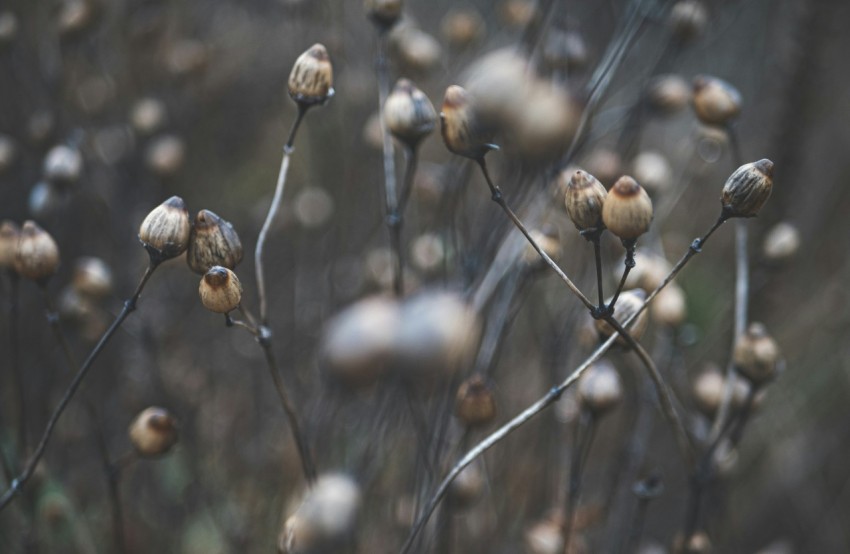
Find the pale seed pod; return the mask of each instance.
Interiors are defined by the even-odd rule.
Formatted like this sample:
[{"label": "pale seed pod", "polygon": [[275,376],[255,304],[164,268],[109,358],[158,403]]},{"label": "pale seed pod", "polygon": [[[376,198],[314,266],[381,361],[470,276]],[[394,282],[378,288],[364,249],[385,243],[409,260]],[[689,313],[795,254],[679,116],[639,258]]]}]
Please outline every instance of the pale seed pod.
[{"label": "pale seed pod", "polygon": [[[723,395],[725,394],[726,380],[720,369],[715,366],[711,366],[698,375],[694,382],[692,392],[694,400],[699,410],[710,419],[714,417],[722,401]],[[733,375],[731,403],[733,408],[738,409],[742,408],[747,398],[749,388],[745,382]]]},{"label": "pale seed pod", "polygon": [[20,236],[20,228],[12,220],[3,220],[0,224],[0,270],[13,270]]},{"label": "pale seed pod", "polygon": [[496,416],[496,403],[491,384],[483,377],[479,375],[473,375],[464,381],[458,389],[455,399],[455,415],[469,428],[485,426],[493,421]]},{"label": "pale seed pod", "polygon": [[173,135],[164,135],[153,139],[147,148],[145,155],[147,167],[154,173],[162,177],[167,177],[175,174],[182,166],[185,160],[185,143],[180,137]]},{"label": "pale seed pod", "polygon": [[773,379],[779,371],[781,362],[781,356],[778,345],[768,333],[764,325],[760,323],[754,322],[748,328],[744,334],[737,339],[733,352],[733,362],[737,371],[754,385],[761,385]]},{"label": "pale seed pod", "polygon": [[6,135],[0,135],[0,174],[3,174],[13,166],[17,158],[18,151],[15,141],[10,137]]},{"label": "pale seed pod", "polygon": [[714,77],[701,75],[694,78],[693,83],[693,104],[694,110],[699,120],[707,125],[724,126],[740,114],[742,101],[739,91],[729,83]]},{"label": "pale seed pod", "polygon": [[112,285],[113,283],[111,270],[105,261],[99,258],[93,257],[82,257],[77,260],[75,264],[72,280],[72,285],[75,291],[81,295],[90,298],[97,299],[107,297],[112,291]]},{"label": "pale seed pod", "polygon": [[324,45],[316,43],[298,57],[293,66],[288,81],[288,91],[291,98],[302,107],[308,107],[317,104],[324,104],[334,93],[333,86],[333,70],[328,53]]},{"label": "pale seed pod", "polygon": [[412,241],[411,248],[411,261],[417,269],[427,274],[432,274],[440,270],[447,255],[446,248],[442,238],[439,234],[433,233],[426,233],[417,237]]},{"label": "pale seed pod", "polygon": [[488,152],[495,147],[489,142],[493,138],[484,133],[474,107],[472,99],[468,92],[459,86],[451,85],[446,89],[441,114],[441,131],[443,139],[448,149],[455,154],[474,159],[481,159]]},{"label": "pale seed pod", "polygon": [[447,499],[451,504],[453,508],[462,510],[473,506],[481,496],[485,485],[485,480],[479,463],[473,462],[462,470],[451,483],[447,495]]},{"label": "pale seed pod", "polygon": [[50,182],[56,184],[70,184],[78,181],[82,173],[83,167],[83,159],[79,150],[65,145],[60,145],[52,148],[46,155],[43,166],[44,177]]},{"label": "pale seed pod", "polygon": [[466,9],[454,9],[448,12],[441,22],[441,31],[447,42],[452,46],[459,49],[465,48],[481,39],[485,33],[485,24],[479,13],[473,9],[470,8]]},{"label": "pale seed pod", "polygon": [[671,114],[680,111],[685,108],[692,99],[692,90],[688,83],[683,77],[673,74],[659,76],[653,79],[650,83],[647,90],[647,100],[651,107],[664,114]]},{"label": "pale seed pod", "polygon": [[205,69],[209,61],[210,56],[210,52],[206,44],[198,40],[190,39],[183,39],[174,43],[169,49],[166,54],[166,67],[171,74],[178,77],[186,77],[200,72]]},{"label": "pale seed pod", "polygon": [[138,237],[152,257],[156,256],[164,260],[176,257],[185,252],[188,246],[191,230],[188,211],[182,198],[176,196],[172,196],[149,213],[141,224]]},{"label": "pale seed pod", "polygon": [[582,230],[601,227],[603,206],[608,193],[603,185],[592,175],[582,170],[576,170],[568,175],[563,171],[558,179],[566,182],[565,204],[567,213],[577,229]]},{"label": "pale seed pod", "polygon": [[632,163],[632,174],[637,181],[649,192],[661,193],[671,189],[673,178],[673,171],[666,157],[658,152],[652,151],[645,151],[638,154],[634,159]]},{"label": "pale seed pod", "polygon": [[200,210],[196,216],[190,234],[186,259],[191,270],[202,275],[214,266],[220,266],[233,270],[242,259],[243,253],[241,242],[237,233],[231,224],[209,210]]},{"label": "pale seed pod", "polygon": [[52,236],[33,221],[29,220],[22,225],[17,244],[14,266],[17,273],[23,277],[43,284],[57,271],[60,261],[59,249]]},{"label": "pale seed pod", "polygon": [[708,14],[704,4],[699,0],[681,0],[672,7],[668,21],[670,27],[675,37],[681,41],[686,42],[694,39],[700,35],[705,27],[708,19]]},{"label": "pale seed pod", "polygon": [[[525,548],[524,552],[528,554],[565,554],[562,525],[558,518],[548,517],[536,523],[527,529],[524,536]],[[578,533],[572,533],[571,543]],[[570,554],[575,554],[571,549]]]},{"label": "pale seed pod", "polygon": [[[633,289],[621,293],[615,306],[613,316],[615,320],[622,324],[624,322],[640,309],[647,294],[642,289]],[[643,310],[628,330],[630,335],[636,340],[639,340],[646,328],[648,323],[648,318],[646,310]],[[606,340],[615,333],[614,328],[601,318],[595,321],[595,326],[601,340]],[[628,347],[628,343],[622,336],[618,336],[616,343],[621,346]]]},{"label": "pale seed pod", "polygon": [[59,34],[65,37],[74,35],[86,29],[94,19],[95,13],[94,7],[91,3],[91,0],[62,0],[57,17],[57,25]]},{"label": "pale seed pod", "polygon": [[235,273],[229,269],[219,266],[212,266],[201,279],[199,287],[199,295],[203,305],[212,312],[226,314],[237,308],[241,304],[242,288],[241,284]]},{"label": "pale seed pod", "polygon": [[536,2],[535,0],[501,0],[499,7],[499,15],[501,20],[507,27],[516,28],[523,28],[529,25],[534,19],[538,17]]},{"label": "pale seed pod", "polygon": [[670,283],[658,293],[650,307],[650,314],[653,321],[668,327],[678,327],[685,321],[687,314],[686,298],[683,289],[674,283]]},{"label": "pale seed pod", "polygon": [[387,99],[383,108],[383,112],[387,127],[393,135],[410,149],[415,149],[421,141],[434,130],[437,120],[436,111],[427,96],[410,81],[406,79],[400,79]]},{"label": "pale seed pod", "polygon": [[134,104],[131,111],[130,118],[133,128],[139,133],[143,135],[150,135],[160,130],[165,124],[167,120],[167,110],[165,105],[161,100],[154,98],[143,98]]},{"label": "pale seed pod", "polygon": [[774,163],[766,158],[758,161],[741,166],[728,178],[722,190],[721,201],[724,212],[732,217],[755,217],[769,198],[772,191]]},{"label": "pale seed pod", "polygon": [[166,409],[158,407],[148,407],[136,416],[129,428],[129,436],[136,453],[143,458],[154,458],[165,454],[178,442],[178,429],[176,420]]},{"label": "pale seed pod", "polygon": [[516,149],[522,161],[532,164],[545,164],[560,158],[569,146],[578,128],[581,117],[581,109],[565,90],[542,81],[536,81],[528,89],[523,108],[514,114],[508,125]]},{"label": "pale seed pod", "polygon": [[299,507],[286,521],[278,541],[278,551],[283,554],[318,554],[344,551],[345,546],[351,543],[357,528],[357,522],[363,497],[358,484],[348,476],[340,474],[327,474],[319,477],[313,487],[309,489]]},{"label": "pale seed pod", "polygon": [[799,249],[801,242],[799,232],[795,226],[788,222],[780,222],[769,230],[764,240],[763,247],[763,255],[769,260],[775,262],[779,262],[787,260],[793,257]]},{"label": "pale seed pod", "polygon": [[513,125],[528,104],[528,95],[538,80],[529,75],[527,59],[517,53],[515,48],[502,48],[489,53],[475,61],[466,73],[465,81],[468,93],[474,99],[475,113],[482,127],[497,129],[501,127]]},{"label": "pale seed pod", "polygon": [[369,18],[380,30],[385,31],[391,28],[397,23],[401,16],[403,3],[402,0],[364,0],[364,7]]},{"label": "pale seed pod", "polygon": [[577,393],[580,404],[583,408],[588,410],[598,418],[617,406],[622,401],[623,395],[622,382],[618,372],[611,363],[603,360],[595,363],[586,370],[579,379],[577,386]]},{"label": "pale seed pod", "polygon": [[395,51],[402,65],[409,71],[417,73],[424,73],[434,68],[439,62],[442,55],[442,49],[438,40],[426,32],[411,25],[399,30],[394,42]]},{"label": "pale seed pod", "polygon": [[602,220],[606,227],[616,236],[624,241],[635,240],[649,229],[653,216],[653,208],[651,200],[645,190],[632,178],[628,176],[622,176],[613,186],[606,197],[602,212]]}]

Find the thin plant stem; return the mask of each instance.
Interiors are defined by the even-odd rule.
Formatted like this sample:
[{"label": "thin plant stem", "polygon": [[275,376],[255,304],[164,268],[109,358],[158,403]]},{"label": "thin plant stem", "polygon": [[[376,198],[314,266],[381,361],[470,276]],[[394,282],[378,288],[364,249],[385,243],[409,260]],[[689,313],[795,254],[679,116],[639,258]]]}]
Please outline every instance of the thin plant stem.
[{"label": "thin plant stem", "polygon": [[600,307],[604,306],[604,294],[603,287],[601,247],[601,232],[596,232],[591,240],[593,244],[594,250],[596,273],[597,279],[598,301],[598,306]]},{"label": "thin plant stem", "polygon": [[405,150],[406,166],[402,186],[398,208],[398,213],[400,220],[400,226],[403,222],[403,216],[413,188],[413,185],[418,165],[418,147],[412,146],[407,146]]},{"label": "thin plant stem", "polygon": [[162,261],[161,257],[151,254],[150,262],[132,297],[125,302],[121,311],[103,335],[80,367],[48,421],[37,446],[25,465],[23,470],[12,482],[10,486],[0,497],[0,513],[9,504],[22,489],[33,473],[38,463],[42,458],[54,431],[55,427],[65,410],[95,361],[106,345],[124,321],[136,308],[137,302],[144,288],[152,274]]},{"label": "thin plant stem", "polygon": [[626,249],[626,254],[624,264],[624,270],[620,282],[612,299],[607,308],[608,313],[613,313],[617,301],[624,287],[631,269],[636,266],[635,258],[636,240],[622,240],[623,244]]},{"label": "thin plant stem", "polygon": [[19,316],[19,288],[20,278],[14,271],[10,271],[10,291],[9,332],[10,346],[9,344],[11,374],[17,398],[16,402],[17,422],[17,438],[19,456],[23,456],[27,448],[27,423],[25,397],[26,399],[20,365],[18,328]]},{"label": "thin plant stem", "polygon": [[112,522],[114,544],[116,553],[121,554],[126,553],[126,542],[125,537],[123,508],[120,495],[120,467],[110,462],[109,451],[103,428],[99,421],[96,410],[91,403],[86,402],[87,406],[94,428],[104,473],[106,477]]},{"label": "thin plant stem", "polygon": [[569,551],[570,540],[575,512],[580,498],[582,473],[585,461],[590,451],[595,433],[595,426],[596,422],[593,414],[583,408],[576,422],[574,440],[569,471],[569,483],[562,532],[562,539],[565,551]]}]

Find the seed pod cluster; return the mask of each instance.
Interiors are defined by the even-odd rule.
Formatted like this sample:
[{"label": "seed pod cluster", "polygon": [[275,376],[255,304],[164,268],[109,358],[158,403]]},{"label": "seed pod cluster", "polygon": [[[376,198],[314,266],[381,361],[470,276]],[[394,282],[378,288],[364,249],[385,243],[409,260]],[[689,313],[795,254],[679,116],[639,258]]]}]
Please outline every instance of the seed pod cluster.
[{"label": "seed pod cluster", "polygon": [[12,220],[3,220],[0,224],[0,270],[13,270],[14,267],[20,233],[19,227]]},{"label": "seed pod cluster", "polygon": [[288,81],[288,91],[291,98],[302,107],[307,107],[327,101],[334,94],[333,87],[333,71],[328,53],[324,45],[317,43],[299,56],[293,66]]},{"label": "seed pod cluster", "polygon": [[741,166],[728,178],[722,190],[721,203],[725,212],[732,217],[755,217],[771,195],[773,183],[773,162],[767,159],[763,159],[758,161]]},{"label": "seed pod cluster", "polygon": [[623,395],[622,383],[619,374],[611,363],[606,361],[600,361],[592,365],[583,373],[578,382],[577,389],[578,398],[581,406],[589,411],[597,417],[605,414],[615,407],[622,401]]},{"label": "seed pod cluster", "polygon": [[178,442],[178,430],[175,418],[165,409],[158,407],[148,407],[136,416],[129,428],[129,435],[132,445],[139,456],[146,458],[152,458],[160,456],[168,452]]},{"label": "seed pod cluster", "polygon": [[455,154],[474,159],[479,159],[495,147],[491,144],[492,134],[486,131],[473,103],[471,95],[462,87],[455,85],[451,85],[446,90],[440,116],[442,137],[448,149]]},{"label": "seed pod cluster", "polygon": [[21,228],[15,252],[14,269],[20,276],[44,284],[57,270],[60,262],[59,249],[53,237],[33,221],[26,221]]},{"label": "seed pod cluster", "polygon": [[172,196],[149,213],[141,224],[139,232],[139,239],[153,257],[160,257],[164,260],[176,257],[185,252],[188,246],[191,230],[188,211],[182,198],[176,196]]},{"label": "seed pod cluster", "polygon": [[232,225],[209,210],[201,210],[196,216],[191,231],[187,251],[187,262],[192,271],[202,275],[214,266],[220,266],[230,269],[234,269],[242,259],[243,251],[240,239]]},{"label": "seed pod cluster", "polygon": [[[621,293],[615,306],[613,316],[615,320],[622,324],[640,309],[647,294],[642,289],[633,289]],[[648,316],[644,309],[640,314],[629,329],[629,333],[635,340],[639,340],[646,328],[648,323]],[[595,326],[601,340],[605,340],[615,333],[615,329],[608,323],[601,318],[595,321]],[[622,336],[618,336],[615,343],[626,348],[628,344]]]},{"label": "seed pod cluster", "polygon": [[241,304],[242,288],[241,284],[235,273],[227,268],[219,266],[212,266],[201,279],[199,287],[199,295],[203,305],[212,312],[226,314],[237,308]]},{"label": "seed pod cluster", "polygon": [[653,208],[651,200],[645,190],[632,178],[628,176],[623,176],[614,184],[605,200],[602,212],[602,220],[605,225],[614,235],[623,240],[635,240],[649,229],[653,216]]},{"label": "seed pod cluster", "polygon": [[393,135],[410,149],[416,148],[421,141],[435,129],[437,118],[436,111],[427,96],[410,81],[406,79],[400,79],[387,99],[384,106],[383,111],[387,127]]},{"label": "seed pod cluster", "polygon": [[778,346],[763,324],[755,322],[750,325],[745,333],[737,339],[733,353],[733,362],[737,371],[755,385],[760,385],[773,379],[779,371],[781,360],[781,354]]},{"label": "seed pod cluster", "polygon": [[701,75],[694,78],[693,83],[693,107],[696,115],[701,122],[708,125],[724,126],[740,114],[742,101],[739,91],[726,81],[710,76]]},{"label": "seed pod cluster", "polygon": [[484,426],[492,422],[496,415],[496,403],[491,384],[483,377],[479,375],[473,375],[464,381],[458,389],[455,400],[455,414],[467,427],[475,427]]},{"label": "seed pod cluster", "polygon": [[593,175],[581,170],[577,170],[568,175],[564,171],[558,178],[566,181],[565,205],[568,215],[578,230],[582,230],[601,227],[603,207],[607,194],[605,188]]}]

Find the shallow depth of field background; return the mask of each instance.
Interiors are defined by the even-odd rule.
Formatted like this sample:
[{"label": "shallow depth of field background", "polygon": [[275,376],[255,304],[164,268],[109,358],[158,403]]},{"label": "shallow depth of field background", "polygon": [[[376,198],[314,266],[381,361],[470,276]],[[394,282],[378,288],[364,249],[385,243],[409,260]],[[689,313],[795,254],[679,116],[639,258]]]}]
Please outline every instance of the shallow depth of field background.
[{"label": "shallow depth of field background", "polygon": [[[30,191],[40,178],[43,155],[51,146],[79,139],[85,160],[84,177],[35,219],[57,239],[63,263],[49,290],[60,296],[78,256],[101,256],[114,271],[115,293],[86,324],[62,321],[80,360],[140,277],[147,258],[135,235],[144,214],[171,195],[183,196],[191,214],[207,208],[235,224],[246,251],[239,269],[248,305],[256,306],[252,251],[273,191],[283,142],[296,111],[285,82],[296,56],[315,42],[326,44],[333,63],[336,95],[326,106],[309,111],[298,136],[281,216],[267,245],[267,274],[277,353],[322,471],[345,471],[361,480],[364,496],[357,552],[396,552],[409,531],[403,505],[423,484],[416,467],[416,435],[405,393],[389,386],[353,393],[328,380],[317,365],[316,349],[325,321],[348,303],[388,286],[381,253],[389,245],[382,219],[382,157],[367,129],[378,99],[373,67],[375,34],[358,1],[308,0],[104,1],[90,25],[69,37],[56,32],[60,1],[6,0],[1,7],[18,15],[18,38],[0,46],[0,132],[16,140],[19,158],[0,178],[0,219],[28,220]],[[664,72],[717,75],[739,87],[745,102],[739,130],[746,162],[767,157],[776,162],[774,195],[751,226],[751,319],[766,323],[787,358],[787,371],[772,386],[746,432],[735,465],[709,493],[705,525],[717,552],[756,552],[770,544],[784,552],[850,552],[850,426],[848,247],[850,109],[847,102],[850,5],[840,1],[710,1],[710,22],[703,35],[674,58]],[[196,277],[180,260],[166,263],[145,290],[138,308],[105,351],[64,418],[27,496],[0,515],[0,552],[20,553],[23,520],[35,526],[39,552],[111,552],[110,516],[93,423],[81,399],[95,406],[113,458],[130,449],[125,427],[147,405],[167,406],[181,421],[181,441],[168,457],[131,466],[121,480],[129,552],[272,552],[282,519],[293,509],[304,488],[296,451],[256,344],[199,304]],[[523,552],[526,532],[561,503],[570,438],[568,396],[485,455],[486,491],[474,506],[453,516],[454,552]],[[409,283],[467,290],[477,284],[510,226],[470,163],[449,154],[436,132],[423,143],[419,174],[404,226],[406,249],[424,232],[446,237],[446,270],[426,273],[410,267]],[[588,353],[579,340],[583,309],[556,278],[545,273],[526,288],[493,370],[500,424],[562,380]],[[688,323],[669,336],[653,325],[643,339],[650,350],[661,340],[675,340],[673,360],[663,364],[685,406],[691,407],[689,381],[709,362],[726,366],[731,338],[734,267],[733,227],[727,224],[678,278],[688,298]],[[706,138],[688,109],[670,117],[643,119],[638,145],[666,154],[685,193],[653,231],[672,261],[717,218],[719,189],[735,166],[723,145]],[[391,58],[391,78],[410,76],[439,108],[443,92],[479,54],[518,42],[522,29],[506,25],[496,1],[410,0],[405,12],[443,44],[438,64],[423,72]],[[42,296],[34,285],[22,282],[20,333],[30,445],[35,441],[71,375],[43,317]],[[601,507],[611,494],[633,506],[628,483],[614,485],[636,412],[643,375],[632,357],[614,354],[628,393],[622,406],[602,422],[585,474],[582,505]],[[662,21],[649,21],[615,77],[576,164],[598,149],[616,149],[625,111],[637,97],[669,36]],[[668,546],[681,525],[686,478],[666,422],[657,413],[640,475],[660,471],[667,490],[649,511],[644,538]],[[591,67],[569,83],[578,91],[614,36],[627,2],[562,2],[554,22],[579,30],[588,45]],[[575,232],[558,198],[544,218],[559,229],[563,247],[559,262],[589,296],[595,295],[592,248]],[[0,302],[0,447],[14,452],[13,410],[19,401],[8,377],[8,290],[5,279]],[[496,180],[519,213],[544,187],[497,153],[487,157]],[[446,44],[440,22],[453,6],[477,9],[487,27],[478,43],[459,51]],[[779,220],[794,223],[803,244],[791,261],[769,264],[760,251],[765,232]],[[149,171],[145,155],[152,142],[166,133],[184,141],[185,161],[176,173],[162,178]],[[152,137],[134,133],[128,119],[133,104],[144,96],[161,99],[168,108],[167,124]],[[604,511],[582,533],[592,552],[605,552],[617,531]],[[623,250],[606,236],[607,290],[613,286]],[[50,115],[54,129],[43,142],[29,138],[32,116]],[[461,452],[457,424],[452,421],[440,476]],[[445,404],[421,401],[421,417],[444,417]],[[450,210],[434,200],[452,186],[460,189]]]}]

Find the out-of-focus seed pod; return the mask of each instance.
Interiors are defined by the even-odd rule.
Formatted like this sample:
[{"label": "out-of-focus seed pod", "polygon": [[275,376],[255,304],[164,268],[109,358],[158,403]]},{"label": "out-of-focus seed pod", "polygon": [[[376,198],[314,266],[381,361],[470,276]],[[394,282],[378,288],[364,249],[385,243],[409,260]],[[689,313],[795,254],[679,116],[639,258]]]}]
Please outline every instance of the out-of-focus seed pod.
[{"label": "out-of-focus seed pod", "polygon": [[523,28],[529,25],[538,16],[536,4],[535,0],[503,0],[499,6],[499,14],[500,18],[506,26],[516,28]]},{"label": "out-of-focus seed pod", "polygon": [[562,527],[560,523],[551,518],[547,518],[531,526],[525,533],[525,541],[526,551],[530,554],[564,554],[565,550],[564,545]]},{"label": "out-of-focus seed pod", "polygon": [[314,486],[309,490],[300,506],[286,521],[278,541],[278,551],[282,554],[316,554],[345,551],[345,546],[351,544],[357,528],[357,521],[361,505],[361,492],[359,486],[350,477],[340,474],[327,474],[319,477]]},{"label": "out-of-focus seed pod", "polygon": [[742,99],[738,90],[726,81],[710,76],[701,75],[694,78],[693,83],[693,108],[700,121],[708,125],[723,126],[739,115],[741,109]]},{"label": "out-of-focus seed pod", "polygon": [[[613,318],[621,324],[629,318],[640,309],[646,296],[645,292],[639,288],[622,292],[614,308]],[[639,340],[646,328],[649,320],[645,309],[636,319],[629,330],[629,334],[636,340]],[[594,323],[601,340],[605,340],[615,333],[614,328],[602,319],[597,319]],[[620,336],[616,340],[617,344],[624,347],[629,346],[624,338]]]},{"label": "out-of-focus seed pod", "polygon": [[479,375],[473,375],[464,381],[458,389],[455,400],[455,414],[467,427],[477,427],[484,426],[492,422],[496,416],[496,405],[494,393],[488,380]]},{"label": "out-of-focus seed pod", "polygon": [[58,312],[63,319],[74,321],[80,323],[84,323],[95,315],[96,308],[91,298],[83,296],[72,286],[67,286],[62,289],[58,298]]},{"label": "out-of-focus seed pod", "polygon": [[198,40],[190,39],[185,39],[177,41],[173,44],[166,54],[166,67],[171,74],[178,77],[186,77],[201,72],[207,66],[209,59],[209,51],[207,45]]},{"label": "out-of-focus seed pod", "polygon": [[57,212],[63,204],[63,197],[57,187],[47,181],[38,181],[32,188],[28,197],[28,207],[31,215],[36,218],[45,218]]},{"label": "out-of-focus seed pod", "polygon": [[6,135],[0,135],[0,175],[1,175],[11,168],[14,164],[17,158],[17,148],[14,140],[10,137]]},{"label": "out-of-focus seed pod", "polygon": [[8,44],[14,41],[17,36],[18,28],[18,20],[14,13],[10,11],[5,11],[0,14],[0,46]]},{"label": "out-of-focus seed pod", "polygon": [[485,481],[479,463],[473,462],[461,471],[451,483],[447,495],[447,499],[455,509],[465,509],[474,505],[480,498],[484,489]]},{"label": "out-of-focus seed pod", "polygon": [[167,110],[165,105],[161,100],[154,98],[143,98],[134,104],[131,111],[130,118],[133,128],[139,133],[143,135],[150,135],[158,131],[163,128],[167,120]]},{"label": "out-of-focus seed pod", "polygon": [[661,75],[652,79],[647,89],[647,100],[651,107],[664,114],[671,114],[680,111],[686,107],[692,98],[692,91],[691,87],[683,77],[673,74]]},{"label": "out-of-focus seed pod", "polygon": [[[698,375],[694,382],[692,391],[695,402],[700,411],[708,417],[713,418],[722,401],[726,385],[726,380],[720,369],[715,366],[711,366]],[[749,388],[743,380],[733,376],[731,403],[733,408],[740,409],[746,401]]]},{"label": "out-of-focus seed pod", "polygon": [[401,64],[409,71],[417,73],[424,73],[434,68],[439,62],[442,56],[442,48],[436,38],[418,28],[412,26],[408,26],[400,30],[394,40],[395,51]]},{"label": "out-of-focus seed pod", "polygon": [[577,229],[582,230],[601,227],[603,206],[608,193],[602,184],[592,175],[582,170],[576,170],[569,173],[563,171],[558,179],[566,182],[565,206],[568,214]]},{"label": "out-of-focus seed pod", "polygon": [[456,154],[474,159],[479,159],[495,147],[491,143],[492,135],[488,136],[483,131],[470,95],[466,90],[453,84],[446,89],[441,115],[441,130],[443,139],[448,149]]},{"label": "out-of-focus seed pod", "polygon": [[411,250],[411,261],[414,266],[421,271],[428,274],[436,272],[441,268],[446,257],[445,247],[442,239],[438,234],[432,233],[427,233],[417,237],[412,241]]},{"label": "out-of-focus seed pod", "polygon": [[57,27],[60,35],[64,37],[69,37],[77,34],[85,30],[94,20],[95,10],[90,0],[62,0],[59,9],[57,17]]},{"label": "out-of-focus seed pod", "polygon": [[577,391],[579,401],[582,407],[588,410],[598,417],[603,415],[621,403],[623,396],[623,389],[621,379],[618,372],[611,363],[603,360],[595,363],[588,368],[579,379]]},{"label": "out-of-focus seed pod", "polygon": [[148,146],[146,153],[146,162],[149,169],[154,173],[163,177],[167,177],[176,173],[183,165],[185,158],[185,143],[181,138],[174,135],[163,135],[153,140]]},{"label": "out-of-focus seed pod", "polygon": [[324,45],[316,43],[298,57],[293,66],[288,81],[288,91],[291,98],[302,107],[307,107],[325,102],[334,94],[333,83],[333,70],[328,53]]},{"label": "out-of-focus seed pod", "polygon": [[17,273],[23,277],[44,284],[57,270],[60,262],[59,249],[52,236],[33,221],[29,220],[23,224],[20,232],[16,250],[14,266]]},{"label": "out-of-focus seed pod", "polygon": [[20,229],[12,220],[3,220],[0,224],[0,270],[9,270],[14,269],[15,260],[20,236]]},{"label": "out-of-focus seed pod", "polygon": [[129,428],[129,436],[136,453],[140,456],[146,458],[154,458],[165,454],[178,442],[178,429],[176,420],[168,411],[160,407],[148,407],[136,416]]},{"label": "out-of-focus seed pod", "polygon": [[149,213],[141,224],[139,232],[139,239],[152,255],[160,256],[164,260],[178,256],[187,250],[190,237],[191,227],[188,213],[183,199],[177,196],[172,196]]},{"label": "out-of-focus seed pod", "polygon": [[542,53],[543,62],[549,69],[570,72],[580,71],[586,67],[589,59],[589,55],[585,41],[578,32],[563,30],[553,30],[548,35],[544,43]]},{"label": "out-of-focus seed pod", "polygon": [[27,132],[29,140],[36,145],[42,145],[54,134],[55,128],[55,118],[51,112],[47,110],[38,110],[31,115],[27,122]]},{"label": "out-of-focus seed pod", "polygon": [[683,289],[674,283],[670,283],[662,290],[658,294],[650,306],[650,314],[653,321],[668,327],[678,327],[685,321],[687,314],[686,298]]},{"label": "out-of-focus seed pod", "polygon": [[620,155],[616,152],[607,148],[600,147],[593,150],[588,156],[583,166],[586,170],[597,178],[603,185],[610,186],[622,175],[623,169],[623,165]]},{"label": "out-of-focus seed pod", "polygon": [[648,192],[661,193],[670,189],[672,185],[673,175],[673,171],[666,157],[658,152],[650,151],[645,151],[638,154],[634,159],[632,163],[632,173],[634,177]]},{"label": "out-of-focus seed pod", "polygon": [[307,186],[300,190],[297,194],[293,202],[293,210],[295,217],[299,224],[306,228],[311,229],[319,228],[329,221],[333,215],[334,211],[334,205],[333,198],[326,192],[324,188],[317,186]]},{"label": "out-of-focus seed pod", "polygon": [[399,20],[401,16],[403,3],[402,0],[365,0],[364,5],[366,13],[369,18],[381,31],[385,31],[393,27]]},{"label": "out-of-focus seed pod", "polygon": [[511,135],[516,149],[523,161],[533,164],[544,164],[560,158],[569,146],[578,128],[581,117],[581,110],[567,92],[546,82],[537,82],[529,88],[524,108],[514,114],[508,129],[514,131]]},{"label": "out-of-focus seed pod", "polygon": [[527,107],[530,92],[539,82],[528,70],[528,60],[518,54],[514,48],[502,48],[484,55],[472,64],[465,79],[466,89],[474,100],[475,112],[480,127],[493,131],[500,128],[510,126]]},{"label": "out-of-focus seed pod", "polygon": [[212,266],[202,278],[199,287],[199,295],[204,307],[213,312],[226,314],[237,308],[241,304],[242,287],[238,278],[234,272],[224,267],[218,266]]},{"label": "out-of-focus seed pod", "polygon": [[52,183],[59,184],[70,184],[76,182],[80,178],[83,168],[83,158],[79,150],[65,145],[59,145],[51,149],[47,154],[44,161],[43,170],[45,178]]},{"label": "out-of-focus seed pod", "polygon": [[761,385],[775,378],[780,368],[781,354],[778,346],[763,324],[754,322],[748,328],[744,334],[737,339],[733,352],[733,362],[737,371],[755,385]]},{"label": "out-of-focus seed pod", "polygon": [[722,190],[721,201],[724,211],[732,217],[755,217],[771,195],[773,183],[773,162],[767,159],[763,159],[758,161],[741,166],[728,178]]},{"label": "out-of-focus seed pod", "polygon": [[358,301],[330,319],[323,333],[319,349],[320,364],[332,377],[349,386],[359,387],[371,385],[386,372],[393,357],[396,332],[401,322],[399,305],[393,298],[377,296]]},{"label": "out-of-focus seed pod", "polygon": [[699,0],[679,0],[672,8],[669,17],[668,23],[674,36],[682,42],[688,42],[698,37],[702,32],[706,25],[708,18],[708,14],[705,5]]},{"label": "out-of-focus seed pod", "polygon": [[460,49],[465,48],[480,40],[484,36],[486,28],[485,24],[479,13],[473,9],[469,8],[463,9],[454,9],[448,12],[441,21],[441,32],[448,43],[453,47]]},{"label": "out-of-focus seed pod", "polygon": [[763,245],[763,255],[769,260],[775,262],[779,262],[787,260],[793,257],[799,249],[801,242],[799,232],[795,226],[788,222],[780,222],[771,228],[765,237]]},{"label": "out-of-focus seed pod", "polygon": [[434,130],[437,122],[437,114],[429,98],[410,81],[406,79],[400,79],[387,99],[383,108],[383,112],[387,127],[396,138],[411,149],[416,148],[421,141]]},{"label": "out-of-focus seed pod", "polygon": [[623,240],[635,240],[649,229],[653,216],[653,208],[651,200],[645,190],[632,178],[628,176],[622,176],[611,188],[603,206],[602,215],[603,223],[614,235]]},{"label": "out-of-focus seed pod", "polygon": [[187,251],[187,262],[191,270],[202,275],[214,266],[221,266],[233,270],[242,259],[243,253],[241,242],[237,233],[231,224],[209,210],[200,210],[196,216],[191,231]]},{"label": "out-of-focus seed pod", "polygon": [[695,533],[686,539],[682,535],[678,535],[673,542],[673,554],[709,554],[712,550],[712,546],[707,534],[703,530]]},{"label": "out-of-focus seed pod", "polygon": [[72,285],[75,291],[84,296],[95,299],[103,298],[109,295],[112,291],[112,286],[113,282],[111,270],[105,261],[99,258],[93,257],[82,257],[77,260],[75,264],[72,280]]}]

